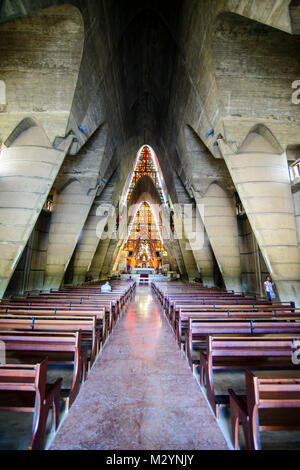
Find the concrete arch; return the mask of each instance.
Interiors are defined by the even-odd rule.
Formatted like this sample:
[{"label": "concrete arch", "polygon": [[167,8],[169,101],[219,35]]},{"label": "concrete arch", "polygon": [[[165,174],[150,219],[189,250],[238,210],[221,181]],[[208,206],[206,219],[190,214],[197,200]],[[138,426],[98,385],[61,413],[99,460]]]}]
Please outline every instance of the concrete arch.
[{"label": "concrete arch", "polygon": [[254,126],[248,133],[245,139],[242,144],[237,151],[238,153],[242,153],[251,147],[251,151],[256,151],[257,148],[265,153],[269,153],[274,154],[274,152],[280,154],[285,153],[275,136],[267,126],[263,124],[259,123]]},{"label": "concrete arch", "polygon": [[5,141],[7,137],[20,121],[24,117],[30,116],[40,123],[52,143],[56,136],[65,136],[70,115],[71,108],[81,62],[84,36],[84,29],[81,13],[74,5],[56,5],[0,24],[1,78],[5,81],[7,101],[5,111],[0,113],[0,140]]},{"label": "concrete arch", "polygon": [[238,152],[234,153],[228,148],[223,148],[224,158],[247,215],[258,244],[270,273],[276,285],[281,300],[295,299],[299,305],[300,299],[299,295],[300,289],[300,256],[298,244],[295,216],[286,154],[281,152],[277,145],[272,145],[266,136],[271,135],[267,133],[263,135],[250,131]]},{"label": "concrete arch", "polygon": [[63,193],[67,190],[68,186],[72,185],[74,183],[78,183],[78,187],[80,187],[80,192],[82,191],[83,193],[84,189],[83,187],[82,187],[80,179],[75,177],[69,177],[62,185],[58,187],[56,191],[58,195]]},{"label": "concrete arch", "polygon": [[38,122],[30,117],[25,117],[16,127],[9,136],[6,140],[4,144],[7,147],[11,147],[31,145],[38,145],[42,147],[51,147],[49,139],[45,131]]},{"label": "concrete arch", "polygon": [[288,33],[292,32],[290,13],[290,0],[280,0],[269,2],[263,2],[260,0],[250,0],[251,4],[249,6],[249,0],[241,0],[237,2],[234,0],[226,0],[226,7],[223,9],[240,16],[241,16],[250,20],[255,21],[270,27],[275,28]]}]

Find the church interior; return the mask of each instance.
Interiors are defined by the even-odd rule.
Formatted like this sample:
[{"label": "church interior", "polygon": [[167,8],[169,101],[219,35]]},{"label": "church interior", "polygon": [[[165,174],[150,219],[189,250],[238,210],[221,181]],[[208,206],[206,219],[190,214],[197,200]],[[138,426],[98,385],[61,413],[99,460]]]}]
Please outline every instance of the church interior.
[{"label": "church interior", "polygon": [[300,0],[73,0],[0,0],[0,450],[300,450]]}]

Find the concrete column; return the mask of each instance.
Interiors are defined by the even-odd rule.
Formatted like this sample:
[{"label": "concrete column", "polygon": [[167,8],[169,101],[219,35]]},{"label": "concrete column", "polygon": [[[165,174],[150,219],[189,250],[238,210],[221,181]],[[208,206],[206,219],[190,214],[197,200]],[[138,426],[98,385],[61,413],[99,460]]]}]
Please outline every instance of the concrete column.
[{"label": "concrete column", "polygon": [[198,267],[199,272],[200,272],[203,284],[209,287],[213,287],[215,285],[214,278],[214,266],[213,255],[209,240],[206,231],[204,234],[204,241],[202,249],[194,249],[193,254]]},{"label": "concrete column", "polygon": [[[113,239],[114,235],[115,227],[115,214],[108,218],[108,221],[101,238],[89,269],[87,274],[96,280],[100,279],[104,279],[107,277],[112,261],[112,257],[118,241],[119,240]],[[110,248],[110,254],[108,257],[107,254]],[[112,247],[112,240],[114,243]]]},{"label": "concrete column", "polygon": [[96,251],[90,267],[87,274],[93,278],[94,280],[98,280],[103,278],[101,276],[102,270],[102,268],[106,255],[109,245],[110,241],[108,238],[104,240],[100,240]]},{"label": "concrete column", "polygon": [[295,212],[296,224],[297,231],[298,243],[299,249],[300,247],[300,182],[298,179],[298,182],[292,186],[292,190],[294,203]]},{"label": "concrete column", "polygon": [[[195,278],[199,276],[198,270],[188,238],[185,233],[183,220],[182,217],[182,212],[176,215],[176,209],[174,212],[174,221],[175,233],[174,235],[177,239],[177,243],[180,250],[179,256],[175,254],[179,267],[184,272],[181,272],[182,276],[188,278],[191,282]],[[175,253],[179,251],[177,249]]]},{"label": "concrete column", "polygon": [[47,256],[47,261],[45,273],[44,289],[55,288],[59,288],[63,280],[64,275],[82,231],[84,225],[94,199],[95,194],[86,195],[86,189],[77,181],[72,181],[58,196],[54,206],[49,236],[49,242]]},{"label": "concrete column", "polygon": [[238,232],[235,208],[231,198],[227,194],[218,184],[212,184],[203,197],[198,193],[194,192],[195,197],[198,204],[203,205],[205,213],[201,214],[206,231],[213,251],[226,287],[229,290],[234,290],[238,292],[242,291],[241,280],[241,271]]},{"label": "concrete column", "polygon": [[53,149],[44,131],[30,119],[25,119],[17,128],[7,141],[8,146],[2,149],[0,160],[0,271],[0,298],[4,294],[9,281],[15,269],[26,244],[32,232],[50,190],[72,142],[73,138],[71,137],[64,141],[58,149]]},{"label": "concrete column", "polygon": [[84,282],[86,274],[90,267],[98,246],[101,234],[99,232],[99,224],[100,220],[102,225],[103,216],[106,221],[108,217],[98,211],[103,205],[103,208],[107,207],[112,203],[113,193],[115,189],[117,175],[115,174],[106,186],[100,196],[96,198],[90,211],[83,229],[82,234],[79,240],[75,251],[73,269],[74,271],[73,284],[76,284]]},{"label": "concrete column", "polygon": [[271,276],[275,282],[279,296],[282,301],[295,300],[300,306],[300,256],[298,244],[294,209],[286,155],[280,151],[272,134],[265,127],[263,136],[258,129],[250,133],[237,153],[233,153],[221,140],[219,145],[241,200]]},{"label": "concrete column", "polygon": [[110,277],[113,268],[113,264],[116,250],[118,243],[118,241],[114,239],[110,239],[107,252],[104,260],[101,272],[101,278],[106,280],[109,275]]}]

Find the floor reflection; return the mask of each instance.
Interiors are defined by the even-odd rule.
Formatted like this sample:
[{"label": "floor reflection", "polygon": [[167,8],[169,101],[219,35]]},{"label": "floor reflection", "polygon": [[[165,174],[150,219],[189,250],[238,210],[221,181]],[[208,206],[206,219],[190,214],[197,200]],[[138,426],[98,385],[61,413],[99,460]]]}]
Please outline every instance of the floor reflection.
[{"label": "floor reflection", "polygon": [[130,306],[126,317],[124,326],[127,333],[126,337],[132,353],[135,358],[144,359],[148,362],[151,357],[155,357],[157,354],[158,342],[162,328],[162,322],[158,307],[154,300],[149,287],[138,287],[135,299]]}]

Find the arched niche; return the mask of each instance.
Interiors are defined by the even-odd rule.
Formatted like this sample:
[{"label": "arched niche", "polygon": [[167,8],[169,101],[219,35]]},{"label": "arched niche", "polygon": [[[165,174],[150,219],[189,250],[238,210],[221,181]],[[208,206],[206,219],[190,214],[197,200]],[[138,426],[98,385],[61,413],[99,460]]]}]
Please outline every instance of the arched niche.
[{"label": "arched niche", "polygon": [[10,135],[5,142],[5,146],[8,147],[24,146],[31,145],[45,147],[51,147],[50,142],[44,130],[36,121],[29,117],[26,117],[19,123]]},{"label": "arched niche", "polygon": [[247,135],[241,146],[238,149],[237,153],[256,152],[260,152],[273,154],[277,154],[281,155],[284,151],[274,135],[266,125],[262,124],[258,124],[253,127]]}]

